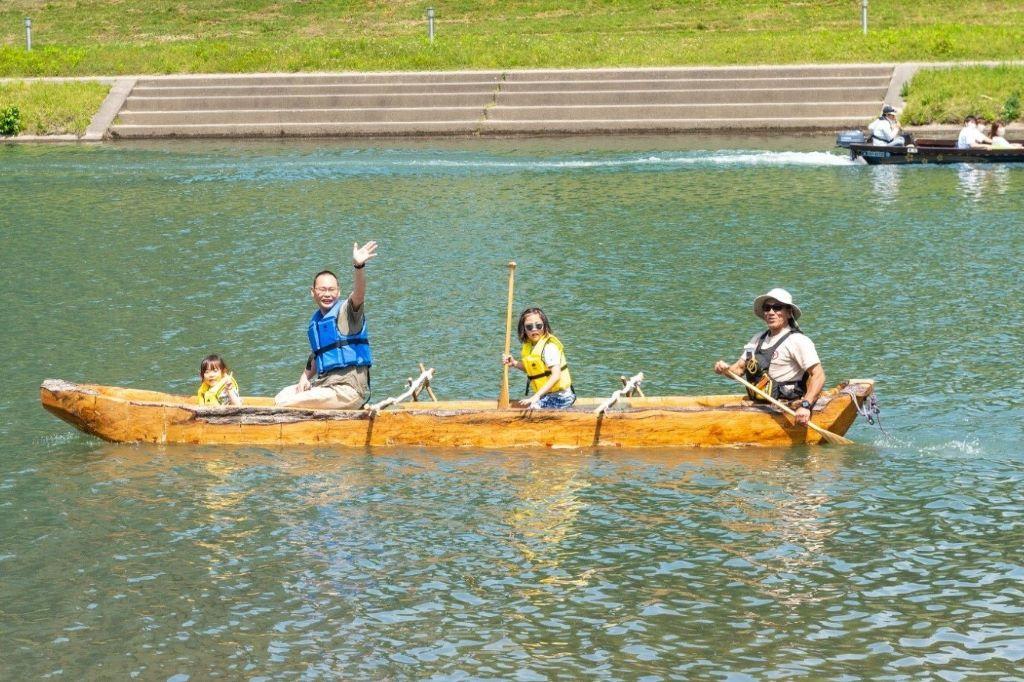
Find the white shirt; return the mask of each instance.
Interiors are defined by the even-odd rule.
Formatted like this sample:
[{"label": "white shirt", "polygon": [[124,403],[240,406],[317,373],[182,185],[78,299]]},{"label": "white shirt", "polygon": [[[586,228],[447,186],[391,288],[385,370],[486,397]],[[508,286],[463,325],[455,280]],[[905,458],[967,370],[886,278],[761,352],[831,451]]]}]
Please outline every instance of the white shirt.
[{"label": "white shirt", "polygon": [[[813,342],[804,334],[794,332],[775,352],[771,360],[768,372],[770,377],[777,382],[797,381],[809,368],[821,363]],[[763,333],[763,331],[753,337],[743,348],[743,358],[746,359],[752,356]],[[777,334],[769,337],[762,343],[762,348],[770,348],[785,334],[791,330],[787,327]]]},{"label": "white shirt", "polygon": [[557,346],[553,344],[545,343],[542,349],[542,358],[545,366],[549,368],[560,365],[561,354]]},{"label": "white shirt", "polygon": [[982,141],[984,137],[982,133],[974,126],[965,126],[961,131],[958,137],[957,146],[958,149],[969,149],[973,145]]},{"label": "white shirt", "polygon": [[891,144],[898,134],[897,124],[883,117],[876,119],[869,124],[868,128],[872,135],[872,143],[877,146],[883,146]]}]

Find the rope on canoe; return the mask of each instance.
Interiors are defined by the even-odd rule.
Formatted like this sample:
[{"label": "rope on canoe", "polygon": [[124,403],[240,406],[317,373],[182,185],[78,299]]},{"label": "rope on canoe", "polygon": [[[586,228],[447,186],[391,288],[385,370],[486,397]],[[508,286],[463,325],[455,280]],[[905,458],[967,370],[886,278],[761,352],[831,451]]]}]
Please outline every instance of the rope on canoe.
[{"label": "rope on canoe", "polygon": [[850,395],[853,403],[859,415],[863,416],[870,426],[877,426],[883,434],[888,435],[882,426],[880,416],[880,409],[876,395],[873,391],[863,402],[858,402],[858,397],[856,391],[851,384],[841,389],[840,393]]},{"label": "rope on canoe", "polygon": [[371,417],[374,417],[387,407],[407,399],[420,391],[425,382],[428,382],[433,376],[434,372],[434,368],[430,368],[424,370],[415,381],[410,381],[409,388],[403,393],[396,397],[390,397],[368,407]]},{"label": "rope on canoe", "polygon": [[601,415],[617,402],[624,395],[630,394],[633,390],[638,388],[644,379],[644,373],[640,372],[629,379],[621,389],[615,391],[610,398],[601,403],[594,411],[594,415]]}]

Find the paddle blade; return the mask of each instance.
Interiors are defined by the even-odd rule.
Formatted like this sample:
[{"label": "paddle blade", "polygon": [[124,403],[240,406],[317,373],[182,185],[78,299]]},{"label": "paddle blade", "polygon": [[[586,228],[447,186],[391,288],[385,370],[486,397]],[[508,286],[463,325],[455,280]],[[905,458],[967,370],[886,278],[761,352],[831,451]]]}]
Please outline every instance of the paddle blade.
[{"label": "paddle blade", "polygon": [[812,423],[808,423],[808,426],[821,435],[826,442],[836,445],[849,445],[855,442],[851,440],[820,427]]}]

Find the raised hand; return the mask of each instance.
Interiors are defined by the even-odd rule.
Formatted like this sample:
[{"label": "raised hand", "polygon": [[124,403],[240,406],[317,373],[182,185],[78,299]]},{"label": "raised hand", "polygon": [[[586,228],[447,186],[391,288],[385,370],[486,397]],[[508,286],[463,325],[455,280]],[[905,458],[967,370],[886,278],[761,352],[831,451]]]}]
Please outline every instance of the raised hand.
[{"label": "raised hand", "polygon": [[369,260],[376,256],[377,246],[377,241],[372,240],[367,242],[361,247],[356,243],[353,244],[352,258],[354,267],[361,267]]}]

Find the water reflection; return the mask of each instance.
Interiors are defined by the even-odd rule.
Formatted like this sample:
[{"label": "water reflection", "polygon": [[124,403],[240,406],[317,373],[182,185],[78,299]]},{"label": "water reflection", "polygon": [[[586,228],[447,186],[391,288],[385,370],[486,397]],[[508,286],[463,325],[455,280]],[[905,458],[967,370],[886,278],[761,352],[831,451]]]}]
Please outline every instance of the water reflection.
[{"label": "water reflection", "polygon": [[981,166],[973,164],[957,164],[957,174],[960,191],[963,196],[973,201],[980,201],[987,195],[1003,195],[1009,190],[1010,174],[1009,168],[1004,165],[990,166]]},{"label": "water reflection", "polygon": [[898,198],[903,169],[895,165],[880,165],[869,166],[873,198],[877,201],[883,203],[892,203]]}]

